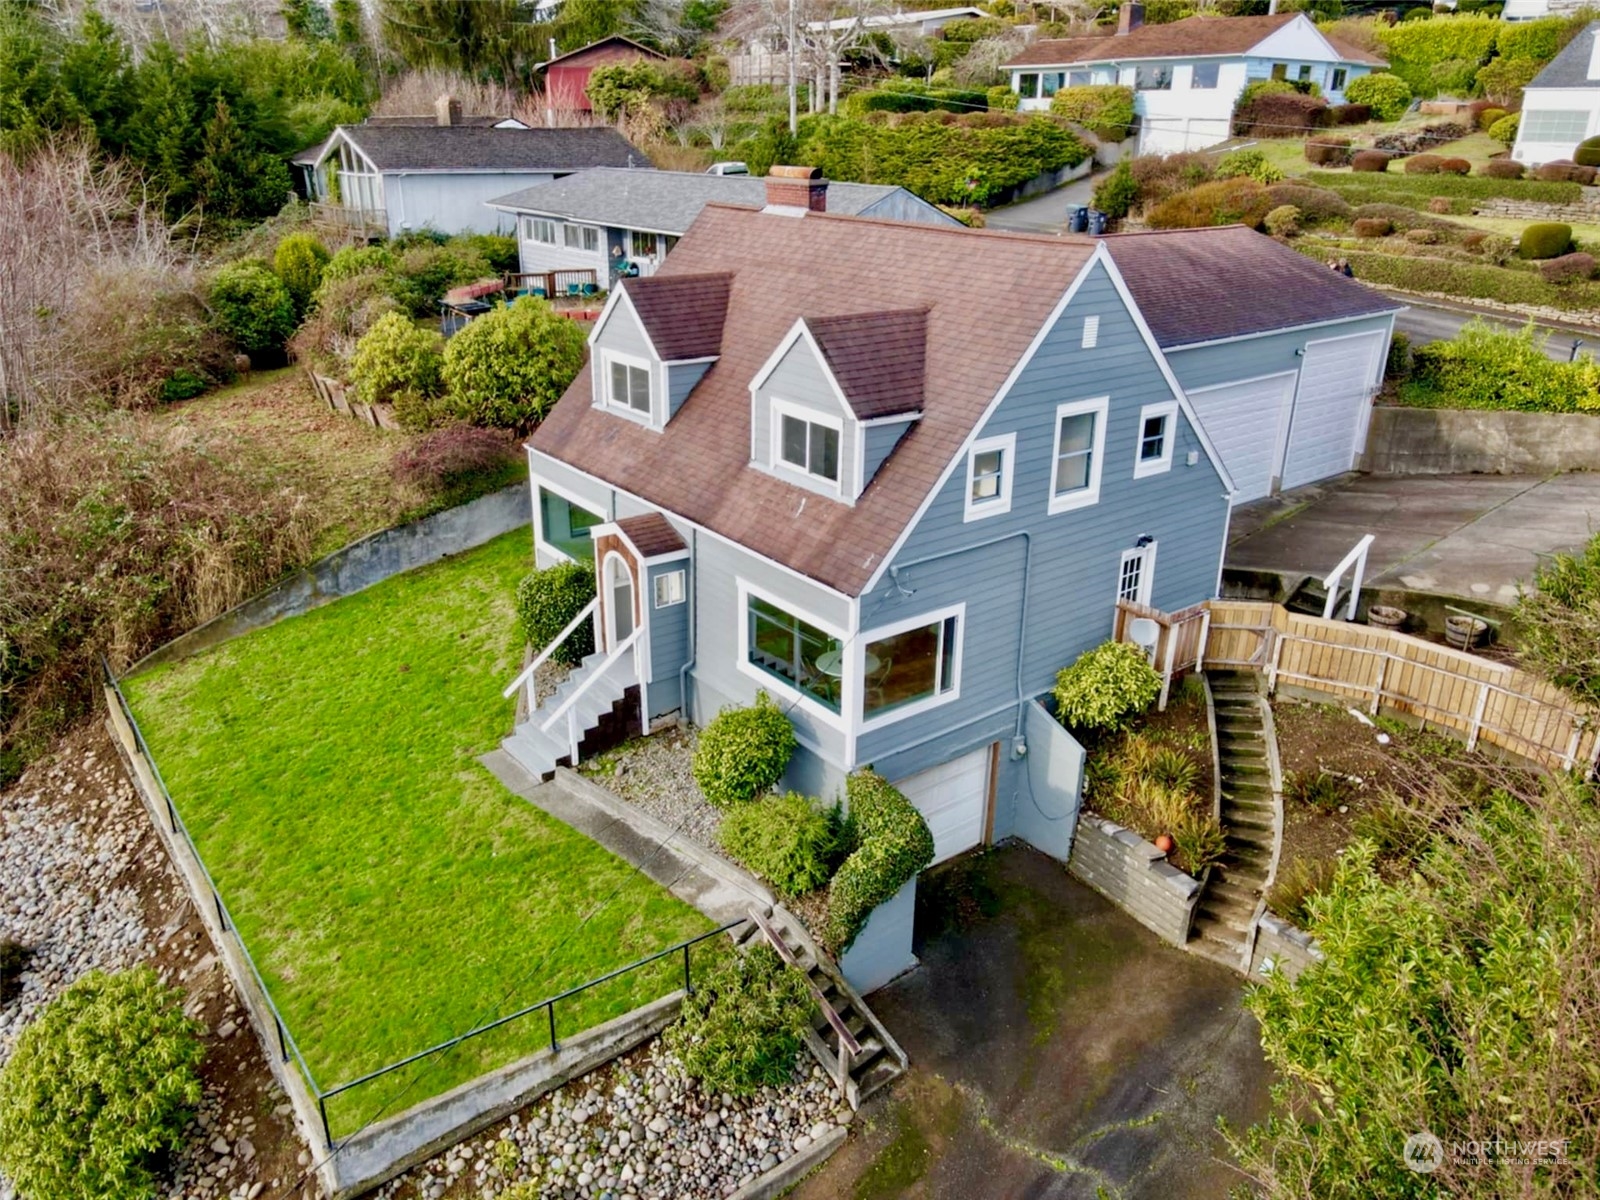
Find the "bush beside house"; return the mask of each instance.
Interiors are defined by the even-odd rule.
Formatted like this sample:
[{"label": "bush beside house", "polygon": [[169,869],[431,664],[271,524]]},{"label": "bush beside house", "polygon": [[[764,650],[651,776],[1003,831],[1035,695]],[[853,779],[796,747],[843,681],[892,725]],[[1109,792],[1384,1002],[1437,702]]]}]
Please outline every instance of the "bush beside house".
[{"label": "bush beside house", "polygon": [[761,942],[742,952],[728,953],[684,998],[679,1019],[665,1030],[664,1045],[708,1094],[747,1095],[764,1087],[780,1087],[793,1077],[804,1034],[816,1007],[802,972],[789,968],[773,948]]},{"label": "bush beside house", "polygon": [[733,807],[721,824],[718,838],[729,854],[790,899],[826,886],[836,866],[846,837],[845,824],[837,806],[823,807],[807,796],[790,792],[779,795],[765,796]]},{"label": "bush beside house", "polygon": [[[520,631],[529,646],[537,652],[549,646],[560,632],[596,597],[594,570],[590,564],[572,561],[533,571],[521,581],[517,589],[516,608]],[[555,661],[574,667],[594,651],[593,623],[591,619],[572,633],[553,653]]]},{"label": "bush beside house", "polygon": [[1131,136],[1135,123],[1134,92],[1132,88],[1116,85],[1083,85],[1060,89],[1051,100],[1051,112],[1086,129],[1103,143],[1118,143]]},{"label": "bush beside house", "polygon": [[1414,375],[1405,400],[1457,408],[1600,414],[1600,365],[1585,355],[1572,362],[1554,361],[1544,353],[1544,337],[1531,325],[1521,330],[1507,330],[1474,320],[1452,340],[1431,343],[1414,350]]},{"label": "bush beside house", "polygon": [[579,324],[556,312],[547,301],[523,296],[509,305],[503,303],[475,320],[450,339],[445,348],[442,373],[452,412],[471,423],[527,433],[542,420],[581,370],[586,354],[586,334]]},{"label": "bush beside house", "polygon": [[1052,694],[1057,718],[1069,729],[1092,732],[1113,732],[1123,728],[1135,717],[1146,710],[1160,693],[1161,680],[1141,649],[1131,643],[1108,641],[1080,655],[1074,663],[1060,672]]},{"label": "bush beside house", "polygon": [[1389,72],[1373,72],[1350,81],[1345,89],[1346,99],[1352,103],[1368,106],[1373,119],[1384,122],[1398,120],[1411,102],[1413,93],[1409,84],[1397,75]]},{"label": "bush beside house", "polygon": [[693,762],[693,777],[707,801],[722,809],[748,802],[772,789],[780,780],[797,745],[793,727],[785,713],[764,690],[750,706],[725,708],[702,729]]},{"label": "bush beside house", "polygon": [[849,947],[875,908],[893,898],[903,887],[934,860],[934,840],[921,813],[897,789],[872,771],[857,771],[847,779],[848,827],[852,849],[835,874],[830,887],[826,924],[820,940],[832,951],[839,954]]}]

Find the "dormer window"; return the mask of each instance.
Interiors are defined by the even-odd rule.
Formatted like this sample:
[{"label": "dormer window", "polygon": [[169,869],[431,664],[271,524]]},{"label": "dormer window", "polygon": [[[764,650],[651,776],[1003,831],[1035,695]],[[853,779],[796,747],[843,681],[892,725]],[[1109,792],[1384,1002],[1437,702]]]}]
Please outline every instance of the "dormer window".
[{"label": "dormer window", "polygon": [[819,414],[790,406],[776,399],[773,403],[776,441],[773,458],[784,466],[803,472],[818,479],[837,484],[839,480],[839,452],[842,424],[830,421]]},{"label": "dormer window", "polygon": [[652,410],[651,380],[652,374],[647,363],[608,351],[606,357],[607,403],[611,406],[633,412],[648,418]]}]

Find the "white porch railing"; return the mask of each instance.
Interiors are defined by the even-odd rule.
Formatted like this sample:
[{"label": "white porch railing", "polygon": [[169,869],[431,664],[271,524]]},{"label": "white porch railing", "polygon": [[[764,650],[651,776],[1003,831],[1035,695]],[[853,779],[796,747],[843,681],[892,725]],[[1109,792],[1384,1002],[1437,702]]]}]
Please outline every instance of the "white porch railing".
[{"label": "white porch railing", "polygon": [[596,685],[599,680],[611,673],[618,662],[632,659],[635,680],[641,677],[637,661],[637,648],[644,631],[640,627],[609,653],[606,658],[538,727],[547,734],[557,722],[565,718],[571,765],[575,767],[579,761],[579,744],[584,731],[578,728],[577,702]]},{"label": "white porch railing", "polygon": [[1345,572],[1353,567],[1352,585],[1345,619],[1351,621],[1356,619],[1360,592],[1366,566],[1368,551],[1376,536],[1369,533],[1363,537],[1329,574],[1322,581],[1327,594],[1322,618],[1332,620],[1337,602],[1337,587]]},{"label": "white porch railing", "polygon": [[538,700],[535,677],[537,671],[581,624],[585,620],[595,614],[598,608],[598,598],[589,602],[503,691],[503,698],[509,698],[521,687],[527,687],[526,710],[531,714],[537,707]]}]

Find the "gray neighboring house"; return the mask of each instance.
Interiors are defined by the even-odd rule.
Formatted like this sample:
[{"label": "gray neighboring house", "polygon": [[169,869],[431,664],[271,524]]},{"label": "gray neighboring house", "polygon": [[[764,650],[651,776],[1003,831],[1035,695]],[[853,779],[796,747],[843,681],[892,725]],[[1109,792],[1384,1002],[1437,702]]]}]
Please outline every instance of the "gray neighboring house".
[{"label": "gray neighboring house", "polygon": [[428,227],[448,234],[510,232],[514,219],[486,206],[486,202],[511,190],[550,181],[596,166],[649,168],[648,157],[612,128],[530,128],[509,120],[490,125],[451,119],[457,112],[441,106],[441,118],[428,125],[407,118],[336,127],[307,169],[309,197],[319,218],[387,237]]},{"label": "gray neighboring house", "polygon": [[1405,306],[1247,228],[1233,227],[1131,233],[1107,237],[1105,243],[1171,367],[1232,476],[1239,504],[1351,470],[1363,450],[1374,395],[1381,387],[1395,316]]},{"label": "gray neighboring house", "polygon": [[[707,204],[716,203],[761,207],[767,200],[763,178],[664,171],[633,171],[599,167],[493,199],[489,205],[516,222],[521,270],[527,273],[593,269],[603,286],[619,276],[653,276],[676,241],[686,232]],[[826,209],[833,213],[942,225],[960,225],[954,218],[901,187],[831,182],[826,189]]]}]

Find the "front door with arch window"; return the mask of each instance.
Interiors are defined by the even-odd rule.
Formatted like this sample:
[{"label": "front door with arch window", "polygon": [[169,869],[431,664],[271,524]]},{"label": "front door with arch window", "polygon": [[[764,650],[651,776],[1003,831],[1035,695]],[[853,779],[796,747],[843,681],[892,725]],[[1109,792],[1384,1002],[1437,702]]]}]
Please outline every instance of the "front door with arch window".
[{"label": "front door with arch window", "polygon": [[611,552],[605,558],[603,569],[603,580],[606,646],[607,651],[615,648],[633,634],[635,627],[635,603],[636,587],[631,565],[621,553]]}]

